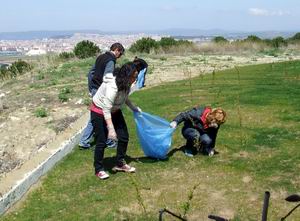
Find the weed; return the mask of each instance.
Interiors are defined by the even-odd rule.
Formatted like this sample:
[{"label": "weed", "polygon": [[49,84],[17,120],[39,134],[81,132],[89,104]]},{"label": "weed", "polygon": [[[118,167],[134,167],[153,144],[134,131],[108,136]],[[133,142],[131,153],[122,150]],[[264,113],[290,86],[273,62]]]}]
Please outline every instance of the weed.
[{"label": "weed", "polygon": [[40,107],[36,109],[35,112],[35,116],[38,117],[43,118],[48,116],[47,110],[43,107]]}]

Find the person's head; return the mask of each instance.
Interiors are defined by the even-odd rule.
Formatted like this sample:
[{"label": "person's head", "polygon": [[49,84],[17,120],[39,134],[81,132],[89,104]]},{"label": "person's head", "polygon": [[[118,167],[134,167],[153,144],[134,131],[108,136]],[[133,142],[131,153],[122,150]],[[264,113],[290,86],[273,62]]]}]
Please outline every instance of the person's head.
[{"label": "person's head", "polygon": [[136,56],[133,61],[133,62],[135,65],[138,71],[139,72],[144,69],[148,67],[148,65],[146,61],[140,58],[139,58]]},{"label": "person's head", "polygon": [[129,92],[131,84],[135,82],[137,78],[138,72],[133,62],[129,62],[125,64],[120,68],[116,68],[114,72],[114,74],[116,77],[116,82],[118,89],[118,91],[124,91]]},{"label": "person's head", "polygon": [[120,58],[125,52],[125,49],[122,44],[118,43],[115,43],[111,45],[110,50],[115,56],[116,58]]},{"label": "person's head", "polygon": [[226,113],[223,109],[219,108],[214,108],[216,109],[212,109],[212,111],[207,115],[206,119],[209,126],[209,127],[213,127],[217,128],[218,127],[222,124],[225,123],[226,119]]}]

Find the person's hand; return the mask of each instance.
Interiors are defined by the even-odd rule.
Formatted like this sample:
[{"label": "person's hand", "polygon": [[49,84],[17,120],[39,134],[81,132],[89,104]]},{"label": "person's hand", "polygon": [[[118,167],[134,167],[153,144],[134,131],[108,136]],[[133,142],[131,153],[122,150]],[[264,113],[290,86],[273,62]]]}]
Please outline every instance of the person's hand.
[{"label": "person's hand", "polygon": [[142,111],[140,107],[135,106],[133,109],[134,113],[135,112],[141,113]]},{"label": "person's hand", "polygon": [[170,127],[175,129],[177,126],[177,122],[176,121],[172,121],[170,124]]},{"label": "person's hand", "polygon": [[108,139],[117,140],[117,137],[114,127],[110,127],[106,128],[108,129]]}]

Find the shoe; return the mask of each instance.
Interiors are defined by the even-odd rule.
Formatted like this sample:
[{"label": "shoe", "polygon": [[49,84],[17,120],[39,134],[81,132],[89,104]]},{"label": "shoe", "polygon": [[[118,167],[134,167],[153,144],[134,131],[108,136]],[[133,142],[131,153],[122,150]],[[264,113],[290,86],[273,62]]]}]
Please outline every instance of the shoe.
[{"label": "shoe", "polygon": [[194,156],[192,150],[188,149],[185,149],[184,152],[185,155],[189,157],[193,157]]},{"label": "shoe", "polygon": [[215,155],[214,150],[210,150],[208,153],[208,157],[209,155],[210,157],[214,155],[214,153]]},{"label": "shoe", "polygon": [[121,166],[115,166],[112,170],[116,172],[123,172],[134,173],[136,169],[135,167],[129,166],[128,164],[124,164]]},{"label": "shoe", "polygon": [[112,149],[116,149],[118,144],[118,141],[116,140],[111,139],[107,139],[106,144],[107,147]]},{"label": "shoe", "polygon": [[109,174],[108,174],[104,171],[100,171],[95,174],[98,178],[99,178],[103,180],[104,179],[105,179],[109,178]]},{"label": "shoe", "polygon": [[92,146],[88,144],[89,145],[78,144],[80,150],[86,150],[90,148]]}]

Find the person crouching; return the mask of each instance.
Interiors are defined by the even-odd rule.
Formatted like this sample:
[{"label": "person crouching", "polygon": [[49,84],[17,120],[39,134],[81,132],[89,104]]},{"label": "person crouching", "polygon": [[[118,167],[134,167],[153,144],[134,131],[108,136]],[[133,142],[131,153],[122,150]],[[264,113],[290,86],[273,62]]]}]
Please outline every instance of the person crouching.
[{"label": "person crouching", "polygon": [[181,123],[184,122],[184,125],[182,129],[182,133],[183,137],[187,140],[186,145],[184,151],[186,155],[191,157],[198,153],[198,148],[204,154],[212,157],[215,153],[215,144],[218,131],[220,127],[226,120],[226,113],[223,109],[219,108],[212,109],[211,107],[202,107],[198,106],[200,107],[195,107],[189,111],[183,112],[176,116],[172,122],[170,123],[170,127],[175,128]]}]

